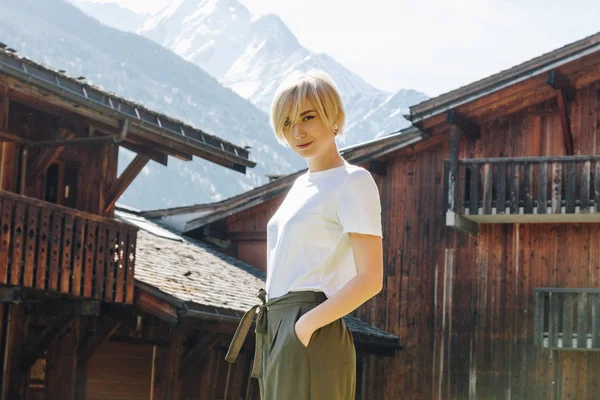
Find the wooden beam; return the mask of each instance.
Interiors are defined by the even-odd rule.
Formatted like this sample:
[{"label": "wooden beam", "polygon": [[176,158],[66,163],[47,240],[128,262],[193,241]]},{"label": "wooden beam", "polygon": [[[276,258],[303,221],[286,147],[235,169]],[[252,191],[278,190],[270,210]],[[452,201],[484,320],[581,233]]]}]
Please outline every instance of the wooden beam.
[{"label": "wooden beam", "polygon": [[108,212],[114,205],[118,199],[141,171],[151,158],[144,155],[138,154],[108,191],[108,193],[106,197],[105,212]]},{"label": "wooden beam", "polygon": [[558,71],[550,71],[548,75],[548,85],[549,85],[556,90],[557,105],[560,118],[564,144],[567,155],[573,155],[574,147],[570,119],[570,103],[575,100],[576,92],[575,88],[567,78]]},{"label": "wooden beam", "polygon": [[0,287],[0,303],[9,303],[19,301],[21,301],[23,296],[22,295],[21,289],[18,287]]},{"label": "wooden beam", "polygon": [[570,120],[569,109],[570,107],[567,98],[566,92],[562,90],[557,90],[557,102],[559,111],[564,144],[567,155],[573,155],[574,150],[574,146]]},{"label": "wooden beam", "polygon": [[481,135],[481,130],[480,126],[476,123],[468,119],[454,110],[449,110],[446,114],[446,122],[452,125],[456,125],[460,129],[462,133],[468,137],[473,140],[479,139]]},{"label": "wooden beam", "polygon": [[74,319],[75,318],[69,316],[61,318],[42,332],[37,340],[30,343],[25,352],[22,364],[22,371],[25,375],[40,357],[41,358],[51,345],[60,337],[61,337],[70,326]]},{"label": "wooden beam", "polygon": [[447,203],[449,212],[456,212],[456,203],[457,181],[458,165],[460,142],[461,136],[461,131],[457,125],[451,125],[450,141],[449,170],[447,178],[448,180],[447,185],[448,193]]},{"label": "wooden beam", "polygon": [[139,311],[153,315],[164,321],[165,321],[171,324],[176,324],[178,320],[177,308],[163,300],[159,299],[146,291],[136,288],[134,294],[134,303]]},{"label": "wooden beam", "polygon": [[198,364],[220,341],[220,335],[214,332],[208,332],[184,355],[180,364],[180,368],[179,377],[182,377],[185,372],[191,367]]},{"label": "wooden beam", "polygon": [[465,218],[458,214],[449,210],[446,215],[446,226],[452,227],[456,229],[470,234],[477,235],[479,230],[478,228],[478,224]]},{"label": "wooden beam", "polygon": [[63,316],[63,317],[70,316],[85,315],[90,316],[100,314],[100,301],[78,301],[57,299],[51,301],[47,300],[41,301],[25,301],[24,306],[26,315]]},{"label": "wooden beam", "polygon": [[[0,142],[10,142],[22,144],[26,143],[27,141],[26,139],[22,137],[4,130],[0,130]],[[1,103],[0,107],[2,107]]]},{"label": "wooden beam", "polygon": [[550,72],[549,70],[547,83],[555,90],[560,90],[566,92],[569,101],[575,101],[576,95],[576,90],[573,84],[562,74],[558,71],[554,70]]},{"label": "wooden beam", "polygon": [[146,156],[152,160],[165,166],[167,166],[168,162],[168,155],[164,153],[151,149],[141,145],[127,142],[121,142],[120,145],[125,148],[138,154],[141,154]]},{"label": "wooden beam", "polygon": [[[28,187],[48,169],[53,162],[55,162],[66,146],[58,146],[56,147],[52,147],[40,149],[36,158],[31,160],[27,168],[28,175],[27,180],[27,185]],[[73,138],[76,135],[72,132],[64,129],[60,129],[55,138],[56,140],[69,139]]]},{"label": "wooden beam", "polygon": [[81,345],[78,350],[78,365],[86,365],[98,348],[107,341],[108,341],[114,332],[120,327],[122,322],[118,317],[118,316],[112,313],[104,313],[99,317],[99,321],[97,327],[96,332],[83,343]]},{"label": "wooden beam", "polygon": [[374,173],[380,176],[385,176],[387,171],[387,164],[384,162],[379,161],[375,160],[370,160],[369,162],[368,169],[369,171]]}]

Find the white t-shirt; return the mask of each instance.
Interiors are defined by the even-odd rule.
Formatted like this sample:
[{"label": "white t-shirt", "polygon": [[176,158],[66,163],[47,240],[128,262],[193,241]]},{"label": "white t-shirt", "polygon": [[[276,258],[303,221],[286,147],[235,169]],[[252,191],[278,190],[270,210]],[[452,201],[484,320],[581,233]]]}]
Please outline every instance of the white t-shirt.
[{"label": "white t-shirt", "polygon": [[346,162],[343,166],[315,172],[308,171],[297,178],[284,200],[267,225],[267,269],[266,290],[268,299],[279,297],[290,291],[310,290],[321,291],[330,297],[356,275],[356,270],[349,232],[354,232],[382,236],[380,199],[377,186],[369,171]]}]

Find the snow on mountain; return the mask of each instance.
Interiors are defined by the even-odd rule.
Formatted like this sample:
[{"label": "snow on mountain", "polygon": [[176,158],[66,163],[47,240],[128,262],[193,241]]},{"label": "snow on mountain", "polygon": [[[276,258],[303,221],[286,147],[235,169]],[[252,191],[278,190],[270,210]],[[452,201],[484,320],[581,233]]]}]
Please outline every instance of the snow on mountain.
[{"label": "snow on mountain", "polygon": [[[72,76],[85,76],[88,82],[109,91],[186,122],[241,146],[250,146],[251,158],[258,164],[245,175],[197,158],[189,163],[170,157],[168,167],[150,163],[121,197],[120,202],[141,209],[147,209],[187,205],[215,201],[235,195],[267,182],[266,174],[286,174],[305,167],[305,161],[277,142],[268,124],[268,115],[221,84],[214,78],[193,64],[146,38],[111,28],[86,15],[76,7],[62,0],[1,0],[0,5],[0,39],[23,55],[55,69],[62,69]],[[120,153],[119,172],[124,169],[134,155],[124,150]]]},{"label": "snow on mountain", "polygon": [[321,69],[331,74],[339,88],[347,111],[347,125],[345,131],[344,145],[354,144],[390,133],[408,125],[402,115],[408,112],[408,107],[427,98],[425,94],[412,90],[401,90],[395,93],[381,91],[373,87],[326,54],[316,54],[303,47],[282,20],[274,15],[265,15],[254,19],[247,8],[237,0],[178,0],[143,23],[138,32],[175,52],[187,60],[196,64],[237,93],[268,113],[274,92],[279,83],[291,72]]},{"label": "snow on mountain", "polygon": [[149,17],[147,14],[139,14],[134,12],[115,3],[100,3],[89,0],[67,0],[87,14],[95,18],[106,25],[121,30],[129,32],[135,32],[139,27],[141,23]]}]

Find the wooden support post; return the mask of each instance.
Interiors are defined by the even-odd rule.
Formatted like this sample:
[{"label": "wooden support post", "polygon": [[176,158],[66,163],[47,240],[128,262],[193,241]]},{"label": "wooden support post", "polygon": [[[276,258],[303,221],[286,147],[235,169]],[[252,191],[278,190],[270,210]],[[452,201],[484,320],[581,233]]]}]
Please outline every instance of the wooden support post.
[{"label": "wooden support post", "polygon": [[[17,166],[19,150],[19,144],[11,141],[2,141],[0,144],[0,189],[4,190],[15,191],[16,189],[18,167]],[[9,103],[10,105],[8,89],[6,86],[0,86],[0,132],[7,134],[9,118]],[[14,135],[10,135],[10,137],[14,137]]]},{"label": "wooden support post", "polygon": [[158,395],[160,400],[178,399],[181,391],[181,384],[179,376],[183,343],[185,335],[180,324],[176,329],[174,329],[167,349],[157,390]]},{"label": "wooden support post", "polygon": [[107,313],[100,316],[97,328],[95,333],[78,347],[75,398],[78,399],[84,400],[86,391],[87,377],[88,362],[99,347],[107,341],[108,341],[114,332],[121,326],[121,322],[117,316],[111,313]]},{"label": "wooden support post", "polygon": [[[36,179],[43,175],[53,162],[55,162],[66,146],[56,146],[58,147],[41,148],[36,158],[32,159],[27,168],[28,175],[27,180],[27,187],[33,184]],[[74,133],[64,129],[60,129],[56,136],[55,140],[70,139],[76,135]]]},{"label": "wooden support post", "polygon": [[461,133],[459,128],[456,124],[451,126],[450,143],[450,153],[448,181],[447,187],[448,189],[448,198],[447,202],[448,206],[448,211],[455,212],[457,211],[456,202],[456,196],[457,186],[456,181],[458,169],[459,150]]},{"label": "wooden support post", "polygon": [[122,323],[118,317],[111,313],[105,313],[100,316],[96,331],[91,337],[87,339],[85,343],[82,343],[78,350],[78,365],[86,364],[100,346],[110,339],[113,333],[120,327]]},{"label": "wooden support post", "polygon": [[461,132],[465,135],[471,139],[476,140],[480,138],[481,133],[481,129],[479,125],[460,114],[454,110],[449,110],[446,115],[446,122],[452,125],[457,125]]},{"label": "wooden support post", "polygon": [[556,71],[550,71],[548,75],[548,84],[556,90],[557,102],[563,135],[563,140],[567,156],[568,155],[573,155],[574,149],[573,139],[570,120],[570,103],[575,100],[576,92],[574,87],[565,76]]},{"label": "wooden support post", "polygon": [[188,369],[198,363],[219,343],[220,339],[220,335],[213,332],[208,332],[199,340],[197,344],[184,355],[181,362],[180,367],[179,377],[181,378]]},{"label": "wooden support post", "polygon": [[63,317],[43,331],[38,339],[30,343],[25,352],[22,363],[22,373],[27,374],[31,368],[39,358],[43,356],[50,346],[60,337],[61,337],[70,326],[73,321],[74,317]]},{"label": "wooden support post", "polygon": [[148,162],[150,160],[147,156],[138,154],[132,162],[128,166],[115,183],[108,191],[106,198],[105,210],[104,211],[108,213],[109,211],[114,205],[118,199],[131,183]]}]

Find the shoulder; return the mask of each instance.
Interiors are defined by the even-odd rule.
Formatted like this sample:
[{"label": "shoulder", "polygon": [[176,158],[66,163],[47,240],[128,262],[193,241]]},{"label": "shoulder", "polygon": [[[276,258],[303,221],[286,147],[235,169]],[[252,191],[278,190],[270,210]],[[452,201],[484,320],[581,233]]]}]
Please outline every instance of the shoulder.
[{"label": "shoulder", "polygon": [[349,185],[351,186],[364,184],[369,185],[372,183],[374,184],[375,182],[370,172],[364,168],[359,166],[350,164],[346,169],[347,171],[347,175],[344,182],[344,186]]}]

